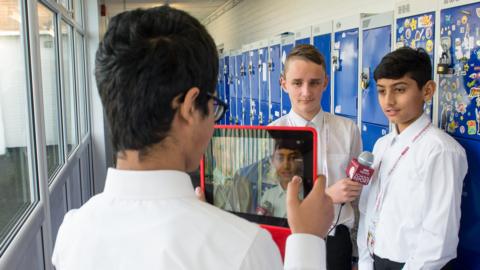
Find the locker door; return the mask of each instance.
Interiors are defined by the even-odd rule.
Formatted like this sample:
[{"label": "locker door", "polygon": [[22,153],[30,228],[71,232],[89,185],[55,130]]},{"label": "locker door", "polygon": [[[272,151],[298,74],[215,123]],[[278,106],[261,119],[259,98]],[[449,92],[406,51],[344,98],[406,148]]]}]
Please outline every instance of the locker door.
[{"label": "locker door", "polygon": [[363,151],[367,151],[371,152],[375,143],[378,139],[379,138],[387,134],[389,129],[388,126],[373,124],[365,122],[362,123],[362,128],[361,132],[363,147]]},{"label": "locker door", "polygon": [[295,45],[304,44],[310,44],[310,38],[304,38],[296,40],[295,41]]},{"label": "locker door", "polygon": [[351,118],[356,119],[357,115],[358,63],[358,28],[347,30],[335,33],[334,39],[335,37],[334,49],[338,50],[339,56],[338,68],[335,69],[334,88],[335,86],[334,95],[334,110],[335,114],[339,114]]},{"label": "locker door", "polygon": [[[223,76],[224,92],[224,96],[223,101],[227,104],[229,104],[230,98],[230,89],[229,72],[230,74],[229,67],[229,56],[225,56],[224,59]],[[229,105],[224,116],[224,124],[229,125],[230,123],[230,107]]]},{"label": "locker door", "polygon": [[465,14],[477,14],[477,9],[480,10],[480,3],[473,4],[441,10],[440,34],[443,44],[447,39],[450,44],[448,51],[452,59],[451,72],[454,74],[439,74],[438,92],[439,100],[438,115],[440,127],[456,137],[462,137],[480,141],[480,41],[480,19],[477,15],[473,16],[468,16]]},{"label": "locker door", "polygon": [[[219,60],[219,65],[217,83],[217,95],[220,99],[224,100],[225,98],[224,71],[224,57],[220,57]],[[225,124],[225,120],[223,117],[219,122],[219,124]]]},{"label": "locker door", "polygon": [[454,137],[465,149],[468,162],[468,172],[464,181],[461,206],[461,220],[459,236],[458,255],[455,265],[457,269],[480,269],[480,248],[478,241],[480,234],[480,167],[478,166],[480,158],[480,44],[479,16],[480,3],[471,4],[442,9],[440,13],[440,37],[441,51],[438,55],[446,53],[451,61],[449,74],[439,74],[437,87],[439,100],[438,113],[439,126]]},{"label": "locker door", "polygon": [[280,86],[281,59],[280,54],[280,44],[276,44],[269,47],[269,77],[270,99],[271,103],[270,106],[269,123],[270,123],[277,119],[281,116],[281,100],[282,90]]},{"label": "locker door", "polygon": [[[322,35],[318,35],[313,38],[314,45],[320,52],[324,56],[325,60],[326,68],[326,73],[329,79],[331,78],[330,73],[331,75],[331,49],[330,51],[331,43],[331,34],[324,34]],[[326,112],[330,112],[331,102],[331,88],[329,83],[326,88],[322,96],[321,104],[322,110]]]},{"label": "locker door", "polygon": [[251,103],[250,80],[250,71],[251,67],[250,56],[249,51],[247,51],[242,53],[242,57],[245,71],[242,77],[243,78],[242,101],[242,111],[243,125],[251,125]]},{"label": "locker door", "polygon": [[230,93],[229,100],[229,112],[230,110],[229,119],[229,124],[233,125],[234,123],[235,125],[235,118],[237,114],[236,111],[237,83],[236,84],[237,72],[235,66],[235,55],[231,55],[230,57],[229,55],[229,72],[228,81]]},{"label": "locker door", "polygon": [[[281,115],[289,114],[288,113],[291,108],[291,103],[287,92],[282,89],[281,93],[281,103],[282,111]],[[293,44],[291,43],[289,44],[282,44],[281,49],[282,73],[283,71],[286,58],[289,53],[293,48]]]},{"label": "locker door", "polygon": [[369,84],[364,90],[362,86],[362,121],[374,124],[388,126],[388,120],[385,116],[378,102],[378,95],[375,82],[373,78],[373,73],[375,69],[380,62],[383,56],[389,52],[391,48],[391,25],[365,30],[363,32],[362,68],[362,76],[364,75],[369,78]]},{"label": "locker door", "polygon": [[236,111],[235,124],[239,125],[243,125],[243,93],[244,89],[243,84],[244,79],[243,78],[245,75],[245,68],[243,60],[243,55],[244,54],[240,53],[236,56],[236,63],[237,79],[236,77],[237,84],[236,103],[237,103],[236,107]]},{"label": "locker door", "polygon": [[[462,265],[457,269],[478,269],[480,266],[480,245],[478,245],[478,241],[480,234],[480,168],[477,163],[480,159],[480,144],[478,141],[464,138],[456,138],[459,143],[463,146],[467,153],[468,165],[469,169],[466,177],[464,181],[461,206],[461,222],[459,236],[460,240],[459,245],[459,255],[457,265]],[[474,265],[478,268],[470,267]],[[462,253],[466,254],[462,257]],[[466,251],[464,252],[460,253],[460,251]]]},{"label": "locker door", "polygon": [[268,66],[267,62],[268,56],[268,48],[264,47],[258,50],[258,56],[259,58],[257,71],[258,69],[259,87],[260,104],[259,125],[267,125],[269,117],[269,101],[268,78]]},{"label": "locker door", "polygon": [[258,62],[259,60],[258,49],[254,49],[249,52],[250,57],[249,70],[250,92],[251,93],[250,102],[251,102],[250,117],[251,125],[259,125],[259,114],[260,110],[259,97],[260,99],[259,90],[259,72],[258,67],[259,69]]}]

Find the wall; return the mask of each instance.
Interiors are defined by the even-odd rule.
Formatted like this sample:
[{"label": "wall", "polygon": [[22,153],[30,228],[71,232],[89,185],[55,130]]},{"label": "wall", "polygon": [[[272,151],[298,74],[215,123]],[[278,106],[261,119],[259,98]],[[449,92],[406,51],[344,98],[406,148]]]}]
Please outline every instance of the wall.
[{"label": "wall", "polygon": [[313,24],[360,13],[380,13],[388,11],[393,11],[395,0],[345,0],[341,1],[323,0],[302,0],[298,1],[284,0],[245,0],[207,25],[207,29],[214,38],[217,44],[223,44],[226,51],[233,49],[239,49],[242,45],[270,37],[288,31],[293,32],[299,29]]}]

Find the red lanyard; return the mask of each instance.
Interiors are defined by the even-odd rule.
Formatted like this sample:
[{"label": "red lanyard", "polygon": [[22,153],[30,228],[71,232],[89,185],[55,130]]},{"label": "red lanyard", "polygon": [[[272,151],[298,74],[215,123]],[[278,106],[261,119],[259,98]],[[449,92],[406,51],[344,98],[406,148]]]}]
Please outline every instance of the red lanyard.
[{"label": "red lanyard", "polygon": [[[397,167],[398,164],[402,158],[402,157],[406,155],[409,150],[420,137],[431,127],[431,123],[428,123],[422,130],[414,136],[410,144],[408,145],[403,149],[392,167],[388,172],[385,180],[389,179],[391,175]],[[381,183],[382,181],[380,180],[378,188],[379,188],[377,195],[375,207],[376,206],[376,211],[380,211],[380,208],[383,203],[383,198],[385,197],[388,186],[390,182],[391,181],[386,181],[384,189],[382,193]],[[379,174],[382,162],[381,160],[378,169]],[[383,156],[382,154],[382,158],[383,160]]]}]

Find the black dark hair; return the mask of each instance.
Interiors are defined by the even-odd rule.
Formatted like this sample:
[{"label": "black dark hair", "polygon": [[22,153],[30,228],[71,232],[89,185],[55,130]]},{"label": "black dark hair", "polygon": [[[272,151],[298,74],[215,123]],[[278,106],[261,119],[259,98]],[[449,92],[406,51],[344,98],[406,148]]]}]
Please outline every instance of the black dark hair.
[{"label": "black dark hair", "polygon": [[380,63],[376,68],[374,72],[374,76],[375,82],[382,78],[393,79],[399,79],[406,75],[417,82],[417,86],[421,89],[429,81],[432,79],[432,69],[430,57],[423,48],[414,49],[407,47],[403,47],[389,53],[383,57]]},{"label": "black dark hair", "polygon": [[295,151],[297,151],[302,154],[304,154],[312,150],[312,145],[306,141],[296,139],[292,138],[277,138],[279,139],[275,139],[274,150],[283,149],[287,149]]},{"label": "black dark hair", "polygon": [[195,105],[204,115],[208,114],[208,101],[207,92],[211,93],[215,92],[218,69],[218,55],[214,41],[200,22],[187,13],[167,6],[148,9],[140,9],[124,12],[112,18],[96,54],[95,73],[98,89],[112,133],[112,143],[115,151],[138,150],[144,154],[150,146],[160,142],[168,135],[176,109],[172,107],[172,101],[178,96],[182,102],[186,92],[193,87],[198,87],[200,92]]}]

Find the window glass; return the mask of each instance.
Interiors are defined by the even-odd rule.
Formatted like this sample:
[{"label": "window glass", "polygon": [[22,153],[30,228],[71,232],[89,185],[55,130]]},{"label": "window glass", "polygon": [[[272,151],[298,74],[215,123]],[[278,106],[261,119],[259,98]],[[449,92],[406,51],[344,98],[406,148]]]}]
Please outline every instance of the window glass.
[{"label": "window glass", "polygon": [[76,61],[76,75],[77,89],[79,104],[79,115],[80,133],[82,139],[86,135],[87,131],[87,117],[86,113],[87,113],[86,107],[87,105],[85,81],[86,81],[85,76],[85,68],[84,45],[84,39],[82,35],[77,31],[75,35]]},{"label": "window glass", "polygon": [[60,25],[61,33],[62,55],[63,85],[62,83],[64,97],[65,111],[64,118],[65,120],[66,130],[67,152],[69,155],[78,143],[76,113],[76,104],[73,71],[73,63],[74,65],[72,54],[72,27],[62,21]]},{"label": "window glass", "polygon": [[30,167],[31,150],[29,140],[29,103],[27,97],[26,70],[22,31],[22,14],[18,0],[0,0],[0,121],[0,254],[7,244],[13,228],[25,212],[27,208],[33,201]]},{"label": "window glass", "polygon": [[58,0],[59,5],[60,4],[68,10],[69,8],[69,0]]},{"label": "window glass", "polygon": [[83,25],[83,17],[82,19],[83,13],[83,1],[81,0],[74,0],[73,4],[74,12],[74,17],[77,22],[81,25]]},{"label": "window glass", "polygon": [[49,180],[63,162],[61,151],[61,133],[59,101],[60,99],[58,88],[58,70],[56,64],[57,63],[55,37],[55,20],[54,13],[41,4],[38,4],[39,32],[40,51],[43,97],[46,144],[47,163]]}]

